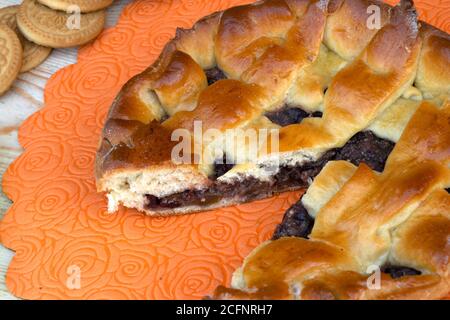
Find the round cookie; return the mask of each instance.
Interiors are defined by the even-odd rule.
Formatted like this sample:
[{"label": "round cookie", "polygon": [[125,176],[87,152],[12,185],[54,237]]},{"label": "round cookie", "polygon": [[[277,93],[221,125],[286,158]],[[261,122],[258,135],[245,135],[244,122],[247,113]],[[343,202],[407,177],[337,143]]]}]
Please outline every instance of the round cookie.
[{"label": "round cookie", "polygon": [[51,52],[52,48],[42,46],[34,43],[28,40],[21,35],[18,37],[21,41],[23,49],[23,56],[22,67],[20,71],[21,73],[26,72],[38,66],[43,62],[44,62]]},{"label": "round cookie", "polygon": [[21,68],[22,62],[22,47],[19,39],[15,32],[5,24],[1,24],[0,27],[0,95],[7,91],[18,75]]},{"label": "round cookie", "polygon": [[83,13],[95,11],[103,9],[111,5],[114,0],[37,0],[41,3],[53,9],[58,10],[65,11],[69,10],[73,6],[78,6]]},{"label": "round cookie", "polygon": [[5,24],[15,31],[18,36],[20,41],[22,45],[23,52],[23,56],[22,67],[20,71],[22,73],[30,70],[41,64],[48,57],[52,50],[51,48],[38,45],[26,39],[20,32],[17,26],[16,17],[19,7],[18,5],[5,7],[0,9],[0,24]]},{"label": "round cookie", "polygon": [[16,18],[16,14],[18,10],[19,6],[20,5],[12,5],[14,6],[9,6],[1,8],[0,9],[0,24],[5,24],[15,31],[17,30]]},{"label": "round cookie", "polygon": [[71,47],[84,44],[95,38],[103,29],[105,21],[105,11],[100,11],[82,14],[78,18],[76,14],[70,14],[60,11],[53,10],[39,3],[35,0],[25,0],[20,6],[17,16],[17,23],[20,30],[27,39],[40,45],[55,48]]}]

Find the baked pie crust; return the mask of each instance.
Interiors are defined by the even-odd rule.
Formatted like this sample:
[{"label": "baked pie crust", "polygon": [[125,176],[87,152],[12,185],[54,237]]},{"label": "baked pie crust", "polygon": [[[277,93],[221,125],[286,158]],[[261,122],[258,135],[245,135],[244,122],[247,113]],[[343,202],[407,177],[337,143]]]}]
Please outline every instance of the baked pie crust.
[{"label": "baked pie crust", "polygon": [[[277,231],[283,229],[286,218],[291,219],[292,210],[304,209],[314,225],[305,234],[299,235],[286,228],[273,239],[257,247],[245,260],[242,267],[233,274],[232,288],[219,287],[213,296],[218,299],[431,299],[446,297],[450,291],[450,278],[448,273],[450,228],[450,194],[444,189],[450,183],[450,102],[439,108],[428,102],[423,102],[413,116],[387,161],[384,171],[379,173],[362,164],[358,167],[346,161],[334,161],[328,162],[298,203],[288,210],[282,224]],[[378,287],[374,278],[376,269],[379,275]]]},{"label": "baked pie crust", "polygon": [[[110,212],[120,204],[154,215],[180,214],[204,210],[270,196],[279,192],[306,187],[328,161],[348,157],[339,153],[330,156],[329,151],[343,148],[357,134],[372,135],[369,145],[387,145],[374,169],[382,170],[384,160],[401,134],[404,127],[422,100],[428,100],[440,106],[448,95],[450,84],[448,35],[424,23],[418,23],[412,1],[403,1],[395,8],[376,1],[356,0],[337,1],[265,0],[254,4],[236,7],[205,17],[188,30],[179,29],[174,39],[167,44],[158,60],[145,71],[128,81],[114,101],[105,124],[96,162],[97,189],[108,194]],[[187,128],[192,135],[194,121],[201,121],[204,129],[214,128],[224,132],[228,129],[278,129],[279,149],[240,161],[237,165],[218,166],[211,162],[174,164],[171,153],[176,145],[171,135],[176,128]],[[377,5],[380,10],[380,29],[367,27],[367,7]],[[230,161],[247,152],[245,143],[232,150],[221,150]],[[363,152],[347,159],[356,164],[369,161]],[[201,154],[208,154],[215,140],[210,140],[201,147]],[[288,122],[272,122],[274,113],[288,118]],[[360,150],[362,146],[354,143],[351,150]],[[275,156],[277,160],[275,170],[272,162]],[[380,152],[374,149],[372,155]]]}]

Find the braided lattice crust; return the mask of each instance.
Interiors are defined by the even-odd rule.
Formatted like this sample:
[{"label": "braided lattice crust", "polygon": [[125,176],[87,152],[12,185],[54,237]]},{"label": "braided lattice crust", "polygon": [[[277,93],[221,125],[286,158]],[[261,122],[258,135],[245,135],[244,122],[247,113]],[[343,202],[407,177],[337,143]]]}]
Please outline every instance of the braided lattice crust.
[{"label": "braided lattice crust", "polygon": [[[267,0],[248,5],[236,7],[205,17],[188,30],[178,30],[175,38],[167,44],[158,60],[146,70],[129,81],[114,101],[107,119],[97,155],[96,172],[98,190],[107,192],[111,212],[120,204],[151,214],[177,214],[198,211],[268,196],[274,193],[304,187],[331,158],[329,151],[342,147],[359,132],[370,131],[378,138],[396,142],[413,114],[423,100],[441,107],[450,92],[450,37],[445,33],[418,21],[412,2],[405,0],[395,7],[371,0]],[[174,129],[185,128],[193,135],[194,121],[202,121],[203,130],[214,128],[224,133],[228,129],[278,129],[279,147],[246,159],[217,175],[214,164],[207,162],[175,164],[172,160],[172,152],[177,143],[172,136]],[[287,107],[299,107],[308,116],[304,117],[297,111],[296,119],[303,119],[282,127],[269,115]],[[305,177],[303,183],[281,183],[289,170],[300,167],[307,168],[307,174],[302,171],[297,176]],[[246,155],[248,146],[222,150],[227,158],[234,159],[239,155]],[[369,6],[377,6],[379,14],[378,26],[368,26]],[[217,141],[212,139],[202,144],[201,153],[213,157],[211,150]],[[246,193],[237,192],[251,183],[256,186]],[[273,169],[275,156],[281,169]],[[210,79],[211,74],[218,78],[226,78],[215,82]]]},{"label": "braided lattice crust", "polygon": [[[329,162],[315,180],[301,200],[302,204],[316,220],[309,238],[283,237],[277,240],[264,243],[246,258],[243,266],[234,275],[232,289],[218,288],[214,297],[223,299],[238,298],[351,299],[429,299],[445,297],[450,291],[450,278],[448,273],[450,229],[450,194],[443,189],[450,184],[450,102],[440,109],[424,101],[412,118],[388,160],[383,174],[377,173],[363,164],[357,167],[345,161]],[[378,287],[372,286],[370,272],[385,265],[400,265],[416,270],[418,274],[396,278],[382,273]]]}]

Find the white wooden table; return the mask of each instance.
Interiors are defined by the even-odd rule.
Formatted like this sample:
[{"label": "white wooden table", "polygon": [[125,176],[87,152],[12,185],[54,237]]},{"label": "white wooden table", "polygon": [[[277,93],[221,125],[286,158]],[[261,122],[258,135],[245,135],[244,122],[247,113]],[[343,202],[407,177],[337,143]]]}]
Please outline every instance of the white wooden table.
[{"label": "white wooden table", "polygon": [[[42,64],[33,70],[20,75],[13,85],[9,92],[0,98],[0,180],[8,166],[23,150],[18,142],[17,137],[18,129],[21,123],[29,116],[41,108],[43,104],[43,92],[47,81],[51,75],[61,68],[76,62],[77,58],[77,48],[71,48],[69,49],[60,49],[54,50],[49,58]],[[13,255],[11,251],[6,249],[0,245],[0,299],[16,299],[8,291],[5,284],[5,276],[8,265]],[[114,5],[107,9],[107,27],[111,26],[115,24],[124,6],[133,0],[116,0]],[[0,184],[0,221],[11,203],[3,193]],[[22,0],[0,0],[0,8],[9,5],[19,4]]]}]

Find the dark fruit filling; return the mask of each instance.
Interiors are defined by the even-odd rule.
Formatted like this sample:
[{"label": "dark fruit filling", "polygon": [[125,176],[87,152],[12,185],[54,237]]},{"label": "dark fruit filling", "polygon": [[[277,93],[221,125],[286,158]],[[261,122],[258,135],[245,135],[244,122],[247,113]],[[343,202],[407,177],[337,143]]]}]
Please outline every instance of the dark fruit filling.
[{"label": "dark fruit filling", "polygon": [[405,276],[410,276],[419,275],[422,273],[421,272],[415,269],[403,266],[396,266],[388,265],[382,267],[381,270],[384,273],[390,274],[390,276],[394,279],[399,278]]},{"label": "dark fruit filling", "polygon": [[224,74],[222,70],[217,67],[212,68],[204,71],[207,78],[208,84],[209,85],[211,85],[216,82],[222,79],[226,79],[226,75]]},{"label": "dark fruit filling", "polygon": [[234,165],[231,160],[227,159],[225,154],[223,157],[223,159],[216,160],[214,163],[214,173],[210,178],[214,180],[223,175],[234,167]]},{"label": "dark fruit filling", "polygon": [[322,117],[322,114],[319,110],[311,114],[299,108],[285,106],[277,111],[272,111],[265,114],[266,117],[270,119],[273,123],[277,124],[283,127],[288,125],[300,123],[304,118],[313,117]]},{"label": "dark fruit filling", "polygon": [[340,150],[335,160],[344,160],[349,161],[356,165],[363,162],[373,169],[379,172],[383,172],[387,158],[393,149],[395,145],[393,142],[376,137],[373,133],[369,131],[360,132],[353,136],[347,144],[342,148]]},{"label": "dark fruit filling", "polygon": [[211,178],[211,184],[209,188],[200,190],[188,190],[161,198],[156,197],[151,195],[147,195],[147,199],[146,208],[153,210],[172,208],[191,205],[210,205],[218,202],[224,199],[234,199],[238,202],[245,202],[271,196],[288,190],[292,190],[307,187],[309,183],[321,170],[328,161],[335,160],[346,160],[358,165],[362,162],[364,162],[373,169],[381,171],[384,166],[386,160],[394,145],[393,143],[377,137],[372,132],[360,132],[350,139],[344,147],[330,150],[323,155],[318,160],[297,166],[282,166],[270,181],[261,181],[251,177],[231,183],[222,182],[216,179],[232,168],[232,164],[215,163],[215,172]]},{"label": "dark fruit filling", "polygon": [[278,239],[282,237],[296,237],[307,238],[311,232],[314,224],[314,219],[309,215],[307,211],[304,207],[300,200],[285,212],[282,222],[277,227],[275,231],[272,239],[274,240]]}]

